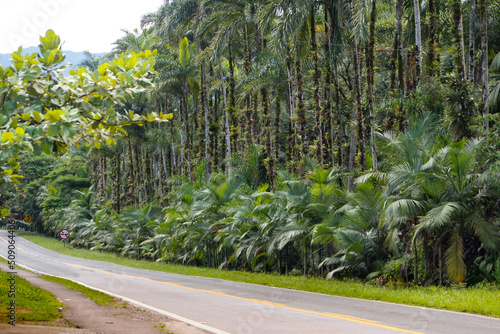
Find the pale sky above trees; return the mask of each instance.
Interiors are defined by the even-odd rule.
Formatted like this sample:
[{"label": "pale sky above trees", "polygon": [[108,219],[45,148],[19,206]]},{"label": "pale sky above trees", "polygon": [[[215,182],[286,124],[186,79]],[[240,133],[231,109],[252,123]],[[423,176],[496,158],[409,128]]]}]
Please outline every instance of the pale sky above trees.
[{"label": "pale sky above trees", "polygon": [[132,30],[139,27],[142,15],[155,11],[161,6],[164,0],[144,0],[140,1],[134,0],[87,0],[83,1],[59,0],[1,0],[0,5],[0,11],[3,15],[0,21],[0,53],[9,53],[14,51],[20,46],[26,47],[39,45],[39,35],[45,35],[46,30],[52,29],[59,35],[64,43],[62,49],[74,51],[107,52],[112,49],[112,43],[125,34],[120,29]]}]

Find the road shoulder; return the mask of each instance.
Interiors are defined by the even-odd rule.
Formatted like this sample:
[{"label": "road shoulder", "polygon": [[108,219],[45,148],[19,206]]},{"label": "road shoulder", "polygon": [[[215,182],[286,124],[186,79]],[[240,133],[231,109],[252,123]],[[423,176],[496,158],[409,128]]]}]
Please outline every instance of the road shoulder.
[{"label": "road shoulder", "polygon": [[[164,333],[189,334],[208,333],[204,331],[189,325],[169,318],[153,311],[138,307],[129,303],[120,302],[119,305],[126,305],[126,307],[106,307],[100,306],[78,291],[71,290],[60,284],[42,279],[36,274],[25,270],[17,269],[18,275],[27,280],[33,285],[37,286],[54,294],[64,305],[62,316],[67,321],[58,321],[56,326],[39,326],[19,325],[13,326],[6,324],[0,324],[0,332],[4,334],[31,333],[49,334],[56,333],[92,333],[107,334],[138,333],[151,334]],[[6,264],[0,263],[0,270],[9,271]],[[64,325],[72,327],[55,327]]]}]

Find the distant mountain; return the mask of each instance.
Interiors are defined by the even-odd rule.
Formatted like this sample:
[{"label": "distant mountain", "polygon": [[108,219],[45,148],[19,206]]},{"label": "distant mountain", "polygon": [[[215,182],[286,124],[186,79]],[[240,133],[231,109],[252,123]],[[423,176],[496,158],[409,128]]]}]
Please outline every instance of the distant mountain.
[{"label": "distant mountain", "polygon": [[[75,67],[85,60],[85,56],[84,52],[78,52],[63,50],[63,52],[66,56],[65,62],[72,64],[71,66],[66,69],[66,72]],[[0,53],[0,64],[3,68],[7,67],[11,65],[11,58],[12,58],[10,53]],[[27,48],[23,48],[23,54],[33,53],[37,53],[40,49],[37,47],[29,47]],[[95,53],[94,56],[101,56],[107,53]]]}]

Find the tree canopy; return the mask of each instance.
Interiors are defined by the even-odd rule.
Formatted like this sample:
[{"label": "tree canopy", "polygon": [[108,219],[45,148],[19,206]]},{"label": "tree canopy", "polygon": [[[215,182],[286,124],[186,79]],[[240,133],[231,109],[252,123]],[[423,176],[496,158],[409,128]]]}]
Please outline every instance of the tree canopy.
[{"label": "tree canopy", "polygon": [[[17,161],[20,152],[29,151],[37,155],[41,153],[60,155],[66,153],[69,147],[83,145],[92,145],[99,148],[101,143],[116,144],[116,137],[126,132],[123,127],[133,123],[140,124],[145,121],[159,121],[168,120],[172,116],[154,112],[141,116],[132,113],[120,113],[115,109],[126,97],[143,91],[152,84],[156,52],[149,51],[117,55],[111,61],[100,64],[98,68],[91,72],[84,66],[71,71],[69,76],[63,75],[65,56],[60,49],[60,38],[52,30],[48,30],[45,36],[40,38],[39,53],[23,55],[21,47],[12,54],[12,65],[4,69],[0,66],[0,169],[1,189],[18,182],[19,175],[15,171],[19,166]],[[8,209],[3,208],[4,202],[0,197],[2,216],[9,215]]]}]

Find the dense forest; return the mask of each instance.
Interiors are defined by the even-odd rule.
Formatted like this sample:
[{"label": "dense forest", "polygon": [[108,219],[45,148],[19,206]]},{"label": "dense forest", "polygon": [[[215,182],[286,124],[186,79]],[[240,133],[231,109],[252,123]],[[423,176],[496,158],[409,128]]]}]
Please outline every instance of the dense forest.
[{"label": "dense forest", "polygon": [[447,285],[457,283],[500,282],[500,141],[500,0],[441,1],[365,0],[175,0],[142,17],[142,31],[126,31],[111,53],[103,58],[90,57],[81,65],[98,72],[100,64],[118,54],[157,49],[154,84],[147,91],[134,93],[114,108],[141,116],[153,111],[174,115],[169,123],[131,124],[114,144],[72,148],[61,158],[25,155],[20,160],[22,184],[9,191],[12,218],[19,221],[28,213],[35,219],[28,227],[55,236],[62,227],[70,229],[72,246],[117,253],[121,256],[218,268],[370,280],[380,284],[401,283]]}]

